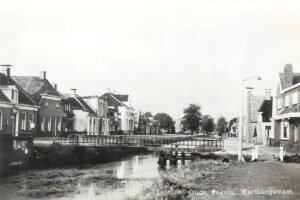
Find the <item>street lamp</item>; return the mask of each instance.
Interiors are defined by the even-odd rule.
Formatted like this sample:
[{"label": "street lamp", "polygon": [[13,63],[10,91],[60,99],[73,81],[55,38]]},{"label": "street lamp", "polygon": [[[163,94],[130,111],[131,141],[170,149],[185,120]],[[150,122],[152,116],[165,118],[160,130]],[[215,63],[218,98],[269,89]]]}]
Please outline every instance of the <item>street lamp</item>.
[{"label": "street lamp", "polygon": [[255,79],[259,81],[260,80],[262,80],[260,76],[255,76],[253,77],[247,78],[242,81],[242,101],[240,117],[239,128],[239,133],[238,138],[239,136],[238,151],[238,161],[242,161],[243,160],[242,157],[242,143],[243,127],[243,116],[244,100],[244,86],[246,81],[253,79]]}]

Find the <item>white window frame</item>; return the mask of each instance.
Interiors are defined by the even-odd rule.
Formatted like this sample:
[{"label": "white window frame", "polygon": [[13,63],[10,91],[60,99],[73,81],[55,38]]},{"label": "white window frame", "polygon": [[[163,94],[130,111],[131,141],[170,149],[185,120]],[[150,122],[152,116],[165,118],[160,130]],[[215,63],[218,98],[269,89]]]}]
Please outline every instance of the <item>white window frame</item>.
[{"label": "white window frame", "polygon": [[58,118],[57,129],[59,131],[61,131],[61,122],[62,118],[60,117]]},{"label": "white window frame", "polygon": [[[24,119],[21,119],[21,130],[24,130],[22,131],[26,130],[26,117],[27,117],[25,112],[22,112],[23,115],[24,113]],[[22,115],[21,114],[21,116],[22,116]]]},{"label": "white window frame", "polygon": [[3,129],[2,124],[3,119],[3,115],[1,111],[0,113],[0,131],[4,130]]},{"label": "white window frame", "polygon": [[298,91],[297,91],[293,93],[292,94],[292,105],[298,104]]},{"label": "white window frame", "polygon": [[296,124],[294,127],[294,142],[296,142],[299,140],[298,136],[299,138],[298,131],[298,127]]},{"label": "white window frame", "polygon": [[289,107],[290,103],[289,100],[289,96],[291,95],[285,95],[284,98],[284,107]]},{"label": "white window frame", "polygon": [[[289,140],[289,122],[287,121],[282,121],[281,124],[281,139],[284,140]],[[285,126],[287,130],[287,137],[284,137],[284,130]]]},{"label": "white window frame", "polygon": [[47,126],[49,132],[51,132],[51,127],[52,119],[50,115],[49,118]]},{"label": "white window frame", "polygon": [[45,116],[44,116],[41,123],[41,132],[45,132]]}]

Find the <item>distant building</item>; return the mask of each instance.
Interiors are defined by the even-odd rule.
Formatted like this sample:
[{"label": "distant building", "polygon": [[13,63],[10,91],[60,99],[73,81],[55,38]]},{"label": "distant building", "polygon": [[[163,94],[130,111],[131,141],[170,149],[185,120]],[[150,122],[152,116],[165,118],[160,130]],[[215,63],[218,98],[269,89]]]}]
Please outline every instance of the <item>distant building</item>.
[{"label": "distant building", "polygon": [[257,132],[257,136],[258,138],[262,138],[262,141],[263,145],[269,145],[271,144],[271,140],[274,139],[273,129],[274,129],[272,122],[272,98],[270,97],[264,101],[258,111],[258,119]]},{"label": "distant building", "polygon": [[0,73],[0,135],[15,136],[28,136],[32,137],[37,135],[37,128],[36,128],[38,112],[38,106],[24,90],[13,80],[11,76],[10,67],[2,67],[2,73]]},{"label": "distant building", "polygon": [[160,126],[158,121],[156,120],[154,120],[153,116],[146,116],[145,114],[139,113],[139,115],[137,121],[137,131],[136,129],[135,134],[142,135],[159,135],[160,133]]},{"label": "distant building", "polygon": [[[102,98],[106,98],[107,100],[108,106],[110,113],[110,117],[113,117],[113,121],[111,121],[110,128],[113,132],[117,131],[122,134],[133,134],[134,132],[134,110],[132,106],[130,105],[129,100],[129,95],[125,95],[115,94],[109,92],[102,95]],[[117,117],[116,115],[117,112]]]},{"label": "distant building", "polygon": [[102,135],[109,135],[110,132],[109,127],[108,108],[108,104],[106,99],[98,96],[84,96],[86,97],[82,97],[84,101],[86,101],[94,110],[97,114],[97,116],[99,123],[99,134]]},{"label": "distant building", "polygon": [[46,76],[46,71],[42,71],[40,76],[12,76],[13,80],[19,85],[20,85],[22,89],[26,91],[34,102],[39,106],[38,118],[37,137],[48,137],[61,136],[63,128],[62,126],[62,122],[64,111],[62,102],[63,96],[51,85]]},{"label": "distant building", "polygon": [[175,120],[175,133],[181,133],[179,132],[183,131],[183,125],[181,124],[182,120],[180,117],[179,119]]},{"label": "distant building", "polygon": [[273,107],[274,129],[274,139],[271,140],[271,145],[277,146],[283,144],[289,149],[293,149],[299,152],[300,148],[299,134],[300,126],[300,103],[299,99],[300,83],[300,73],[294,73],[293,68],[291,64],[284,65],[284,72],[279,74],[276,93],[273,99]]},{"label": "distant building", "polygon": [[72,89],[72,93],[70,94],[66,94],[64,95],[71,106],[72,112],[74,113],[73,122],[73,133],[77,134],[98,135],[99,135],[100,131],[99,130],[99,125],[100,123],[98,117],[97,119],[97,114],[95,110],[81,97],[76,93],[76,89]]},{"label": "distant building", "polygon": [[246,104],[246,109],[245,116],[243,116],[243,122],[244,126],[243,136],[242,138],[244,142],[251,143],[257,143],[261,144],[263,143],[263,139],[260,134],[259,136],[258,133],[258,122],[259,110],[263,102],[270,99],[270,90],[265,90],[265,95],[261,95],[261,96],[252,94],[253,88],[249,87],[247,87],[247,94],[246,99],[247,97]]}]

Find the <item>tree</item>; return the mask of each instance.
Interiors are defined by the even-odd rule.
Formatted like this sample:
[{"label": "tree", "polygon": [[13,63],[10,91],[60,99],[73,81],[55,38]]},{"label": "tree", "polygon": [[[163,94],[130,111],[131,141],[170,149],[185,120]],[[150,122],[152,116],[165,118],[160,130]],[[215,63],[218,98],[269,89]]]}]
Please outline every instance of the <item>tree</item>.
[{"label": "tree", "polygon": [[194,104],[190,104],[187,108],[184,109],[184,114],[183,118],[182,123],[184,130],[190,130],[192,135],[193,135],[194,132],[199,130],[199,126],[201,125],[201,118],[202,116],[201,111],[201,107],[198,105]]},{"label": "tree", "polygon": [[221,116],[218,120],[216,130],[218,131],[219,135],[222,135],[223,132],[224,134],[227,130],[227,122],[225,118],[226,117]]},{"label": "tree", "polygon": [[202,119],[202,127],[203,131],[207,133],[212,133],[210,132],[214,131],[215,127],[214,120],[211,116],[207,115],[204,115]]},{"label": "tree", "polygon": [[167,130],[168,132],[169,133],[174,131],[175,129],[174,122],[171,116],[165,113],[158,113],[154,116],[154,120],[155,120],[159,121],[160,125],[161,128]]},{"label": "tree", "polygon": [[143,115],[146,117],[153,117],[153,116],[151,112],[147,112]]}]

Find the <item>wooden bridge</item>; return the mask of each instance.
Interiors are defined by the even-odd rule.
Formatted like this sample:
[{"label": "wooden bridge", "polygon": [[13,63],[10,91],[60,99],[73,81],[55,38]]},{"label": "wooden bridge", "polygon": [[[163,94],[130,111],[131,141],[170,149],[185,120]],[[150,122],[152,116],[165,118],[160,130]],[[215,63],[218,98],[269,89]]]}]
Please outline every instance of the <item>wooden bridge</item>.
[{"label": "wooden bridge", "polygon": [[75,134],[68,137],[59,137],[54,140],[55,143],[59,143],[64,145],[81,146],[86,146],[121,147],[145,148],[149,150],[158,151],[169,151],[190,152],[208,152],[219,151],[224,149],[224,142],[222,138],[218,138],[193,136],[161,136],[145,135],[141,136],[127,135],[113,135],[109,136],[101,135],[75,135]]}]

